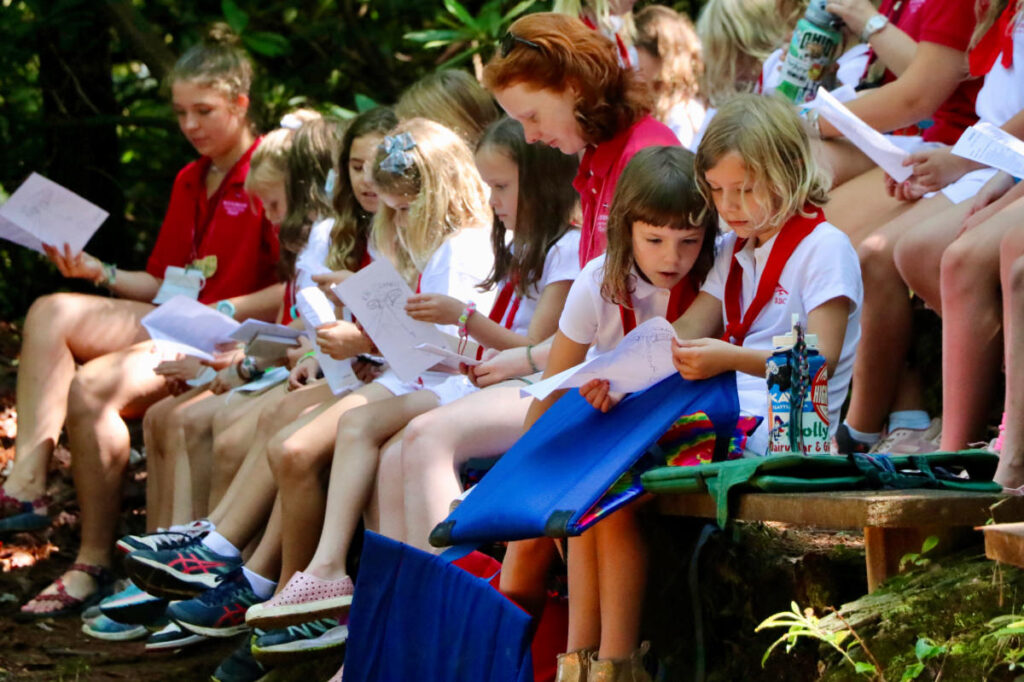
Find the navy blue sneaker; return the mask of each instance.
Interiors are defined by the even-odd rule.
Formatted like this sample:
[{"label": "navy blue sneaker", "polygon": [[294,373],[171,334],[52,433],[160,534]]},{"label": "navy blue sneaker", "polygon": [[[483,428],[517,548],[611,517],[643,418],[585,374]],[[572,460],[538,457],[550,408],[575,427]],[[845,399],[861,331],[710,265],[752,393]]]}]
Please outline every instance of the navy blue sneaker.
[{"label": "navy blue sneaker", "polygon": [[189,544],[178,549],[158,550],[144,550],[131,553],[124,560],[125,570],[136,585],[150,594],[167,599],[190,598],[216,587],[222,578],[235,570],[241,565],[241,558],[220,555],[196,539]]},{"label": "navy blue sneaker", "polygon": [[145,650],[149,652],[157,652],[177,649],[207,641],[209,638],[184,630],[176,623],[170,622],[160,630],[151,634],[145,643]]},{"label": "navy blue sneaker", "polygon": [[117,549],[125,554],[143,550],[155,551],[177,549],[190,544],[193,540],[202,539],[215,526],[205,518],[190,523],[139,535],[127,535],[118,540],[116,544]]},{"label": "navy blue sneaker", "polygon": [[168,617],[178,623],[181,627],[194,633],[210,637],[229,637],[249,629],[245,623],[245,612],[251,606],[266,600],[255,594],[240,568],[223,578],[216,588],[203,593],[191,600],[172,603],[167,610]]},{"label": "navy blue sneaker", "polygon": [[340,651],[347,641],[348,635],[348,623],[340,624],[337,619],[321,619],[312,622],[280,629],[265,631],[257,630],[252,640],[252,653],[257,660],[267,665],[277,665],[297,660],[310,659]]},{"label": "navy blue sneaker", "polygon": [[212,682],[256,682],[266,675],[267,669],[253,657],[250,648],[250,643],[247,638],[225,660],[221,662],[211,678]]}]

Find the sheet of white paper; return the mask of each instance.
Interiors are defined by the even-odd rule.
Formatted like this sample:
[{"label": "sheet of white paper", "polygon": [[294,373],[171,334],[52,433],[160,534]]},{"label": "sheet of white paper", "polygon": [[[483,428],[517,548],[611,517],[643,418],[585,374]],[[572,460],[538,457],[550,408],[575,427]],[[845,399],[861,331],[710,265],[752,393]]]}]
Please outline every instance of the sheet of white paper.
[{"label": "sheet of white paper", "polygon": [[258,380],[248,382],[240,386],[231,389],[231,392],[246,393],[256,392],[273,386],[287,379],[289,375],[289,370],[285,367],[279,367],[269,368]]},{"label": "sheet of white paper", "polygon": [[6,219],[0,213],[0,238],[5,239],[19,245],[35,251],[42,252],[42,242],[36,237],[30,233],[22,229],[14,223]]},{"label": "sheet of white paper", "polygon": [[246,344],[252,341],[257,334],[269,334],[286,338],[297,338],[302,335],[302,331],[298,329],[283,325],[265,322],[260,320],[248,319],[241,323],[240,327],[233,332],[231,336],[234,339]]},{"label": "sheet of white paper", "polygon": [[853,144],[899,183],[905,180],[912,174],[912,168],[901,165],[907,153],[892,143],[881,133],[872,128],[853,113],[829,92],[820,87],[816,98],[820,115],[825,118],[834,126]]},{"label": "sheet of white paper", "polygon": [[547,379],[521,389],[521,395],[544,399],[556,390],[581,386],[593,379],[604,379],[610,381],[610,390],[622,393],[636,392],[650,387],[669,376],[676,371],[672,363],[671,342],[675,335],[673,327],[665,318],[655,317],[638,326],[619,343],[614,350],[568,369]]},{"label": "sheet of white paper", "polygon": [[162,347],[175,349],[179,352],[204,359],[211,360],[218,344],[232,341],[231,334],[240,326],[238,322],[215,310],[184,296],[178,296],[161,305],[142,318],[141,323],[152,339],[158,342]]},{"label": "sheet of white paper", "polygon": [[192,379],[186,380],[186,384],[192,387],[202,386],[211,382],[216,378],[218,371],[209,366],[203,366],[197,376]]},{"label": "sheet of white paper", "polygon": [[[827,92],[834,98],[840,102],[844,103],[854,99],[859,95],[853,85],[843,85]],[[813,109],[818,107],[821,102],[820,94],[823,90],[819,88],[819,92],[811,101],[797,107],[800,109]]]},{"label": "sheet of white paper", "polygon": [[296,308],[310,336],[316,358],[334,395],[338,395],[343,392],[362,385],[352,369],[350,360],[336,360],[321,351],[316,341],[316,328],[328,322],[335,321],[334,307],[324,293],[317,287],[307,287],[296,293]]},{"label": "sheet of white paper", "polygon": [[[32,173],[0,208],[0,216],[14,225],[22,234],[13,233],[13,237],[29,235],[32,239],[10,240],[42,253],[41,243],[47,243],[61,248],[66,242],[74,253],[80,252],[109,214],[97,206],[60,185],[36,173]],[[0,237],[10,238],[11,230],[5,226],[0,226]]]},{"label": "sheet of white paper", "polygon": [[353,314],[387,360],[389,365],[403,381],[413,382],[426,370],[437,363],[437,355],[415,348],[422,343],[444,346],[444,335],[435,325],[410,318],[404,310],[405,302],[414,293],[388,260],[381,258],[333,287],[334,291]]},{"label": "sheet of white paper", "polygon": [[439,356],[444,359],[444,364],[457,370],[460,363],[470,366],[475,366],[481,363],[473,357],[460,354],[447,348],[427,343],[423,343],[416,346],[416,349],[425,351],[433,354]]},{"label": "sheet of white paper", "polygon": [[296,270],[302,270],[311,277],[317,275],[330,274],[331,270],[314,255],[309,249],[305,249],[300,254],[295,264]]},{"label": "sheet of white paper", "polygon": [[966,129],[951,151],[956,155],[976,161],[990,167],[1004,171],[1018,178],[1024,178],[1024,141],[987,122],[981,122]]}]

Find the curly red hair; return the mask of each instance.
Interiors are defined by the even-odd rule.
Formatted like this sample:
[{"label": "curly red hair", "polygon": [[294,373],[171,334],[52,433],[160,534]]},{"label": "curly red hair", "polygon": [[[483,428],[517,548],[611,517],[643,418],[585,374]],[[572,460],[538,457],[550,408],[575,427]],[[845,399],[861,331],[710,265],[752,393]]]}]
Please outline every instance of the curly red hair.
[{"label": "curly red hair", "polygon": [[520,18],[510,26],[509,33],[537,47],[516,40],[506,56],[497,55],[484,67],[483,85],[492,92],[523,83],[535,89],[548,89],[559,93],[571,88],[576,91],[575,116],[582,130],[584,139],[590,144],[605,142],[633,124],[651,110],[651,96],[647,86],[639,80],[631,69],[620,67],[616,45],[600,33],[589,28],[577,18],[555,13],[535,13]]}]

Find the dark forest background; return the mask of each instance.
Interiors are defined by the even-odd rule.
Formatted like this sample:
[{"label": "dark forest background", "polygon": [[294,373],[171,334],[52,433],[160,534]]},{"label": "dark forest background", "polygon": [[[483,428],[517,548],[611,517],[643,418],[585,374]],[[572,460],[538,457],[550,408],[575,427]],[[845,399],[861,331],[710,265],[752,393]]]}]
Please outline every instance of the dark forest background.
[{"label": "dark forest background", "polygon": [[[490,57],[495,42],[513,18],[527,12],[550,9],[550,1],[454,0],[205,0],[0,0],[0,202],[34,170],[64,185],[106,209],[111,215],[87,247],[92,254],[127,268],[141,267],[155,238],[176,172],[195,155],[173,120],[163,80],[179,54],[200,39],[211,22],[226,21],[240,36],[259,68],[253,96],[256,121],[263,129],[295,106],[311,106],[341,118],[379,103],[392,103],[403,88],[436,68],[473,68],[473,61]],[[0,241],[0,320],[15,321],[23,316],[34,297],[61,287],[92,291],[90,284],[64,281],[39,254]],[[668,3],[691,15],[700,1]]]}]

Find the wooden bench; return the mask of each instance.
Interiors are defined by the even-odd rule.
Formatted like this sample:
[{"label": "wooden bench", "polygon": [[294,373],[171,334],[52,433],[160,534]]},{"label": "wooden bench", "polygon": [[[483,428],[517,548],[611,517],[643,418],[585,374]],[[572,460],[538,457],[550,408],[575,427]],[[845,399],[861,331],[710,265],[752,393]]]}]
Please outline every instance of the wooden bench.
[{"label": "wooden bench", "polygon": [[[868,588],[871,592],[885,579],[898,573],[900,559],[908,553],[919,552],[925,538],[932,535],[940,537],[940,547],[948,548],[972,533],[972,527],[983,525],[991,519],[1010,521],[1024,518],[1024,497],[1008,497],[1000,494],[968,493],[945,490],[908,490],[812,492],[804,493],[739,493],[730,504],[730,519],[748,521],[773,521],[830,530],[864,530]],[[715,502],[710,495],[702,493],[656,495],[661,513],[673,515],[716,518]]]},{"label": "wooden bench", "polygon": [[987,525],[979,529],[984,532],[986,556],[991,559],[1019,567],[1024,567],[1024,522]]}]

